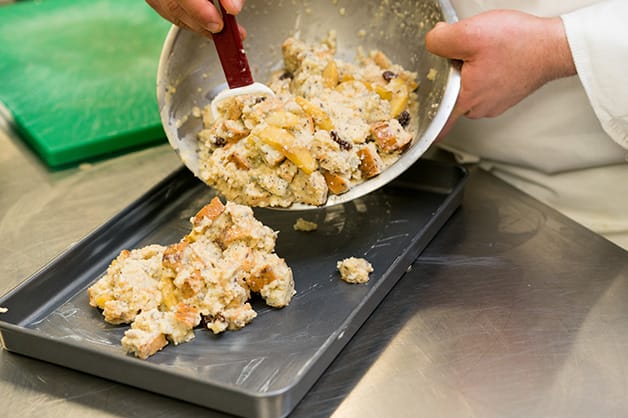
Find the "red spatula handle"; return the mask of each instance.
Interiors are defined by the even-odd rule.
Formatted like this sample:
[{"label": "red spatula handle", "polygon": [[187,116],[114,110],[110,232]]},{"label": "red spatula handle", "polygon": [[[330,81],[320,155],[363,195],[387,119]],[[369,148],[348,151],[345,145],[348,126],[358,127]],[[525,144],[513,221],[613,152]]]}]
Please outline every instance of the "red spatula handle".
[{"label": "red spatula handle", "polygon": [[246,55],[244,51],[242,41],[236,20],[234,16],[227,13],[221,4],[220,7],[224,23],[223,31],[213,34],[213,40],[216,47],[223,70],[228,84],[231,89],[248,85],[253,84],[253,80]]}]

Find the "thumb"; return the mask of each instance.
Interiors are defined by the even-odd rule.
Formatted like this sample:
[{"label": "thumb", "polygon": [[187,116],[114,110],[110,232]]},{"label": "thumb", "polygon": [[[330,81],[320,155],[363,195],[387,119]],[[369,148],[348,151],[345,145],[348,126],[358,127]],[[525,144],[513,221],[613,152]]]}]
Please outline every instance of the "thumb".
[{"label": "thumb", "polygon": [[426,34],[426,48],[432,53],[446,58],[464,60],[469,56],[471,52],[465,40],[463,29],[460,22],[449,24],[444,22],[440,22],[435,25],[433,29]]}]

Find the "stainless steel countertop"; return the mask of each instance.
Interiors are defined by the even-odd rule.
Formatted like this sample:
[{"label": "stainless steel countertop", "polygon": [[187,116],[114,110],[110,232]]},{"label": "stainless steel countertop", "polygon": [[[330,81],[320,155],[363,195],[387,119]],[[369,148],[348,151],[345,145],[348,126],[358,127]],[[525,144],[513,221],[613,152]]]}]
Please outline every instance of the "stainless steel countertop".
[{"label": "stainless steel countertop", "polygon": [[[628,253],[484,172],[472,169],[463,204],[293,412],[293,417],[472,417],[556,417],[627,416],[628,410]],[[108,219],[180,165],[173,151],[165,144],[73,168],[50,172],[15,135],[0,130],[0,261],[0,294],[7,292],[55,256]],[[0,415],[4,417],[159,417],[226,416],[210,410],[0,350]]]}]

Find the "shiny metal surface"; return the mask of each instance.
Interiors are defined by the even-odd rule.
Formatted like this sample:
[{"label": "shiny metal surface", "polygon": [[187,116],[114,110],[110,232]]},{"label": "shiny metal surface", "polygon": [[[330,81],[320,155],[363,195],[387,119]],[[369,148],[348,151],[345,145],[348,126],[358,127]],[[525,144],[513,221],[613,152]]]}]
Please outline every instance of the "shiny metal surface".
[{"label": "shiny metal surface", "polygon": [[[294,411],[293,417],[530,417],[621,417],[628,411],[628,253],[483,172],[472,170],[463,205],[358,332]],[[57,254],[124,207],[181,164],[167,144],[73,169],[50,172],[14,137],[0,132],[0,283],[0,293],[8,291]],[[1,416],[6,417],[225,417],[219,413],[0,350]]]},{"label": "shiny metal surface", "polygon": [[[390,167],[381,174],[355,187],[343,195],[329,195],[326,207],[352,200],[380,187],[397,177],[418,159],[434,141],[447,120],[455,103],[460,85],[459,71],[447,60],[429,53],[424,46],[424,36],[439,20],[455,21],[457,16],[448,0],[427,0],[420,2],[400,0],[356,0],[337,2],[330,1],[313,3],[308,1],[261,0],[249,3],[238,17],[239,23],[249,30],[245,46],[255,81],[265,82],[272,71],[282,67],[281,45],[287,37],[298,35],[302,40],[319,41],[326,37],[330,29],[337,32],[338,56],[352,62],[359,48],[383,50],[394,62],[418,73],[420,84],[418,92],[420,106],[418,118],[419,130],[412,146]],[[157,94],[162,123],[170,143],[186,166],[198,176],[198,151],[196,135],[201,129],[201,119],[191,116],[194,107],[204,108],[225,87],[224,76],[214,47],[210,41],[193,33],[173,27],[168,35],[163,48],[157,78]],[[312,207],[304,204],[294,204],[289,209],[301,210]],[[436,77],[433,81],[426,78],[431,69],[436,70]]]}]

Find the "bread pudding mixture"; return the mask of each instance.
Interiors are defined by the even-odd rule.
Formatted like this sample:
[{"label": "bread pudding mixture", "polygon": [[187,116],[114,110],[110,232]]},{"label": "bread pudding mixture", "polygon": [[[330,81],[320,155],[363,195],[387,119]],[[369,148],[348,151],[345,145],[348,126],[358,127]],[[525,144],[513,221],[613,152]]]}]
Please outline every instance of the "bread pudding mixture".
[{"label": "bread pudding mixture", "polygon": [[357,65],[335,58],[336,45],[333,35],[319,45],[309,45],[291,37],[282,44],[284,69],[273,75],[268,86],[277,94],[273,97],[247,95],[235,96],[219,102],[217,106],[219,116],[215,119],[209,105],[202,112],[204,129],[198,133],[200,153],[200,177],[229,200],[253,206],[273,206],[286,207],[294,203],[321,205],[325,203],[329,194],[343,194],[354,186],[379,174],[394,162],[411,144],[417,131],[416,115],[418,111],[416,74],[392,63],[380,50],[360,55]]},{"label": "bread pudding mixture", "polygon": [[369,274],[374,271],[372,265],[367,260],[363,258],[350,257],[337,262],[337,268],[340,273],[340,276],[343,281],[353,284],[360,284],[367,283],[369,279]]},{"label": "bread pudding mixture", "polygon": [[229,202],[224,206],[217,197],[191,218],[192,230],[178,242],[169,246],[151,245],[143,248],[123,251],[110,265],[105,275],[88,289],[90,305],[102,309],[105,321],[114,324],[132,324],[122,339],[122,345],[126,351],[145,360],[171,342],[176,345],[194,338],[194,328],[201,325],[215,333],[242,328],[255,318],[256,313],[248,302],[252,292],[259,293],[268,305],[278,308],[288,305],[295,292],[292,272],[285,262],[274,253],[276,232],[254,219],[252,208]]}]

